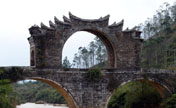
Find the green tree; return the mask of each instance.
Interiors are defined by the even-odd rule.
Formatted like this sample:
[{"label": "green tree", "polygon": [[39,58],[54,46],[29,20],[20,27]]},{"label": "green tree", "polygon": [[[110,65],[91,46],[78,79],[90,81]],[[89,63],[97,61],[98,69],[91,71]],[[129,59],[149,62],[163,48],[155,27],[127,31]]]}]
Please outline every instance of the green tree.
[{"label": "green tree", "polygon": [[96,51],[96,56],[97,64],[102,64],[102,63],[107,61],[107,51],[105,46],[101,40],[97,37],[93,40],[95,40],[96,48],[97,46]]},{"label": "green tree", "polygon": [[91,43],[90,41],[89,47],[90,61],[92,63],[90,63],[92,67],[95,63],[95,52],[97,47],[94,41],[92,41]]},{"label": "green tree", "polygon": [[66,56],[63,61],[62,67],[65,68],[71,68],[71,64],[68,59],[67,56]]},{"label": "green tree", "polygon": [[89,66],[89,55],[88,51],[86,47],[81,47],[80,51],[81,49],[81,53],[82,57],[81,55],[83,62],[83,66],[86,68],[90,67]]},{"label": "green tree", "polygon": [[7,84],[11,82],[7,79],[4,80],[0,80],[0,104],[1,108],[16,108],[12,105],[12,101],[9,100],[11,100],[9,96],[10,93],[12,93],[13,89],[10,84]]},{"label": "green tree", "polygon": [[175,24],[176,22],[176,1],[173,6],[171,8],[171,17]]},{"label": "green tree", "polygon": [[107,52],[105,47],[102,41],[97,37],[95,38],[94,39],[94,40],[89,43],[88,47],[79,47],[78,50],[78,54],[77,52],[74,56],[73,62],[73,66],[77,67],[78,68],[86,68],[91,67],[96,65],[97,66],[96,64],[104,64],[100,66],[102,67],[104,66],[106,61],[107,61]]},{"label": "green tree", "polygon": [[73,66],[77,66],[75,67],[79,68],[81,67],[81,57],[76,53],[74,56],[73,62]]}]

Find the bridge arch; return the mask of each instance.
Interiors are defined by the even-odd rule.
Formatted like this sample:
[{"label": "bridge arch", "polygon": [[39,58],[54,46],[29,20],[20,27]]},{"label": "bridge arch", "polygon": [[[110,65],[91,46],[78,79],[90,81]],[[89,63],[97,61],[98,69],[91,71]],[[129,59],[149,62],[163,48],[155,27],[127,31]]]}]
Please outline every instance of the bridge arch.
[{"label": "bridge arch", "polygon": [[67,89],[62,87],[63,86],[58,83],[49,79],[47,79],[39,77],[30,77],[25,79],[33,80],[42,81],[40,82],[46,83],[53,87],[53,88],[57,89],[58,92],[63,96],[66,101],[69,108],[77,108],[76,102],[75,101],[72,96],[68,91]]},{"label": "bridge arch", "polygon": [[[115,89],[113,90],[115,90],[126,84],[130,82],[137,81],[141,81],[139,82],[146,83],[147,82],[148,83],[154,88],[156,89],[159,94],[160,94],[161,98],[164,98],[170,95],[171,93],[172,95],[172,93],[168,87],[167,86],[156,79],[147,79],[139,78],[137,79],[129,80],[122,83]],[[111,98],[114,94],[113,93],[115,92],[112,92],[107,99],[106,103],[106,107],[105,108],[109,107],[108,106],[108,104]]]},{"label": "bridge arch", "polygon": [[138,81],[142,82],[143,83],[147,82],[148,83],[154,88],[157,90],[161,97],[162,97],[166,96],[163,94],[166,93],[166,92],[170,94],[172,93],[170,89],[168,88],[170,87],[168,87],[162,82],[161,81],[154,78],[150,78],[146,79],[142,78],[139,78],[130,80],[127,81],[122,83],[118,88],[124,85],[129,82]]}]

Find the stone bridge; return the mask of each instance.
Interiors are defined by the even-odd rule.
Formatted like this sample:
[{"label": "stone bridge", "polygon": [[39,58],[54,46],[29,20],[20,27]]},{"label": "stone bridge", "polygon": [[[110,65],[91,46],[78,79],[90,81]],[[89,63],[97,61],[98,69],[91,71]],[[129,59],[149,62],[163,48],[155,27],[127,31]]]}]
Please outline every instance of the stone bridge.
[{"label": "stone bridge", "polygon": [[89,69],[68,69],[64,70],[54,69],[38,69],[34,67],[1,67],[0,70],[0,79],[11,79],[11,82],[15,82],[17,81],[31,79],[41,81],[46,83],[52,86],[58,90],[62,95],[65,99],[67,103],[70,108],[106,108],[106,106],[110,98],[113,94],[113,91],[122,85],[128,82],[133,81],[147,81],[155,88],[156,88],[162,97],[171,93],[175,91],[174,90],[173,86],[176,73],[176,71],[156,69],[133,70],[129,70],[107,69],[103,69],[101,70],[103,74],[100,79],[99,81],[91,81],[86,77],[87,75],[87,70]]},{"label": "stone bridge", "polygon": [[[30,44],[31,66],[27,67],[0,67],[0,80],[5,79],[9,79],[13,83],[21,80],[32,79],[40,81],[47,83],[55,88],[62,94],[70,108],[106,108],[109,100],[112,95],[114,90],[126,83],[132,81],[146,81],[150,83],[154,88],[156,88],[162,97],[166,96],[166,94],[172,93],[175,91],[173,87],[175,78],[176,71],[167,70],[149,69],[140,69],[140,53],[142,44],[142,40],[140,37],[140,31],[136,30],[136,28],[131,29],[127,29],[124,31],[122,31],[123,24],[123,20],[118,23],[108,24],[109,20],[109,15],[101,18],[92,20],[82,19],[75,16],[69,13],[69,18],[63,17],[64,21],[61,21],[54,17],[55,23],[49,22],[50,27],[48,27],[41,22],[41,27],[35,25],[30,28],[29,31],[31,35],[28,39]],[[98,81],[90,81],[87,77],[88,69],[62,69],[62,52],[64,44],[68,40],[70,36],[79,31],[86,31],[96,35],[96,36],[100,38],[106,47],[108,55],[108,63],[109,67],[106,69],[100,69],[103,74]]]}]

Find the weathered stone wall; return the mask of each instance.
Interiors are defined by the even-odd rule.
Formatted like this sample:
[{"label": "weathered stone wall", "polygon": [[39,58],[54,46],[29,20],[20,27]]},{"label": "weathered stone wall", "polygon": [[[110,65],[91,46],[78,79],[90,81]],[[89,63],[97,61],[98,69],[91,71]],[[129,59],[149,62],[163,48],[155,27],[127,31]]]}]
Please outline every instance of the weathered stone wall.
[{"label": "weathered stone wall", "polygon": [[112,24],[113,25],[108,25],[109,19],[109,15],[99,19],[91,20],[87,20],[79,18],[75,16],[70,13],[68,18],[64,16],[64,18],[63,16],[64,22],[58,20],[55,16],[54,21],[55,19],[55,24],[50,21],[50,27],[48,27],[41,23],[41,27],[35,26],[34,26],[29,29],[31,36],[29,40],[31,46],[31,50],[34,50],[35,54],[35,66],[39,68],[62,68],[62,53],[63,47],[65,43],[70,37],[73,34],[79,31],[86,31],[96,35],[96,36],[100,38],[105,45],[107,49],[108,53],[108,61],[109,67],[113,68],[124,69],[140,69],[140,52],[142,39],[140,39],[140,31],[138,31],[134,28],[129,30],[122,31],[123,23],[123,19],[121,22]]},{"label": "weathered stone wall", "polygon": [[78,108],[105,108],[109,98],[112,94],[114,90],[125,83],[129,82],[130,81],[140,80],[144,79],[150,81],[153,86],[157,88],[159,93],[164,96],[164,92],[172,92],[174,91],[173,84],[174,78],[175,80],[176,71],[162,70],[152,69],[148,69],[140,71],[132,70],[124,70],[108,69],[102,70],[103,75],[102,76],[99,81],[91,81],[86,77],[87,73],[87,69],[69,69],[66,71],[62,71],[58,69],[39,69],[32,67],[1,67],[0,70],[1,70],[0,79],[10,78],[13,82],[18,80],[27,79],[31,79],[40,78],[55,82],[59,84],[73,99],[73,100]]}]

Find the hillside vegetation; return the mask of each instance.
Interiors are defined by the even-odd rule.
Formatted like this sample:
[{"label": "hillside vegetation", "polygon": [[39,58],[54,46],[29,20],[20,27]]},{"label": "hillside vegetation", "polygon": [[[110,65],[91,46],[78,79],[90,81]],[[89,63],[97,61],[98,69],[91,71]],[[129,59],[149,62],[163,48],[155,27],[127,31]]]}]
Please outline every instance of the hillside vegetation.
[{"label": "hillside vegetation", "polygon": [[5,80],[0,80],[0,108],[16,108],[14,107],[15,105],[14,97],[10,95],[13,91],[13,89],[11,85],[8,83],[11,82],[7,79],[3,79]]},{"label": "hillside vegetation", "polygon": [[144,41],[142,51],[142,59],[141,63],[143,68],[161,68],[172,69],[176,69],[176,4],[172,6],[171,7],[168,3],[164,3],[164,5],[160,7],[159,11],[158,9],[156,15],[153,16],[153,18],[149,19],[143,24],[141,24],[141,28],[143,32]]}]

